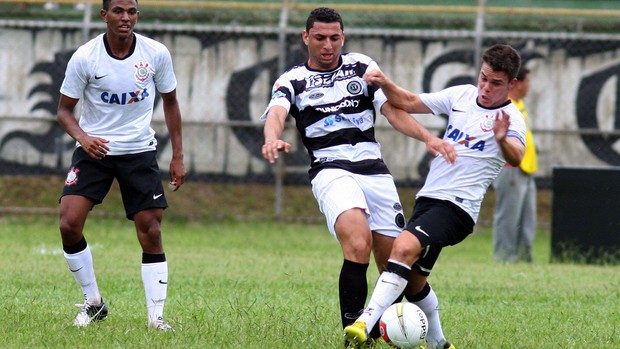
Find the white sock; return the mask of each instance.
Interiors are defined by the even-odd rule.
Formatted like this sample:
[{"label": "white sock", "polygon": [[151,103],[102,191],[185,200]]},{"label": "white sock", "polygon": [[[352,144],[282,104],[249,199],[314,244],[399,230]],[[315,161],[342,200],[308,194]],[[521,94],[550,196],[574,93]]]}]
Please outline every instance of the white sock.
[{"label": "white sock", "polygon": [[142,264],[142,276],[146,299],[149,323],[153,323],[163,317],[164,304],[167,294],[168,272],[167,260],[163,262]]},{"label": "white sock", "polygon": [[64,251],[64,256],[67,262],[69,268],[80,287],[84,295],[84,298],[88,303],[97,305],[101,303],[101,298],[95,276],[91,251],[88,244],[84,250],[74,254],[68,254]]},{"label": "white sock", "polygon": [[358,320],[366,323],[368,330],[372,329],[383,313],[401,294],[409,281],[394,273],[384,271],[380,276],[376,284],[368,305]]},{"label": "white sock", "polygon": [[423,299],[413,303],[423,310],[427,317],[428,323],[428,330],[426,340],[430,348],[435,348],[438,344],[443,342],[445,339],[441,324],[439,313],[439,305],[438,298],[431,287],[430,293]]}]

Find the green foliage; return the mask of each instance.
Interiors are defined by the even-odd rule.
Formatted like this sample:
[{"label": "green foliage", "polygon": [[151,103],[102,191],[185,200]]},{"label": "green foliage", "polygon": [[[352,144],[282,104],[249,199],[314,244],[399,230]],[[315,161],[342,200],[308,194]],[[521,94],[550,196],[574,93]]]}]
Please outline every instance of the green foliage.
[{"label": "green foliage", "polygon": [[[10,348],[341,348],[341,332],[338,313],[337,281],[342,258],[339,247],[322,224],[281,223],[269,221],[192,221],[168,220],[163,223],[164,242],[169,263],[170,281],[165,313],[168,321],[177,329],[174,333],[161,333],[147,330],[145,302],[140,273],[140,251],[131,222],[119,217],[91,217],[87,223],[86,236],[92,249],[100,289],[110,309],[108,320],[83,329],[74,328],[70,324],[78,309],[72,305],[81,302],[81,293],[64,262],[56,219],[43,216],[22,218],[0,216],[0,318],[4,320],[0,330],[1,347]],[[549,264],[549,233],[541,232],[535,241],[534,264],[495,264],[492,260],[490,231],[483,230],[475,233],[459,245],[445,249],[430,280],[440,299],[445,334],[460,348],[616,348],[620,346],[620,292],[619,265]],[[369,286],[373,285],[378,273],[370,267]],[[389,348],[383,342],[378,349]]]}]

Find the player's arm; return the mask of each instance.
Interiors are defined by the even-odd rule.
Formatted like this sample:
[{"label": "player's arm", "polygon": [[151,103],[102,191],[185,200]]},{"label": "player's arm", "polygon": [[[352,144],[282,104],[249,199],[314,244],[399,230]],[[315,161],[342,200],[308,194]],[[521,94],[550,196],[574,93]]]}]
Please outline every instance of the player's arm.
[{"label": "player's arm", "polygon": [[502,109],[497,114],[494,122],[493,129],[495,138],[500,148],[504,158],[511,166],[518,166],[522,161],[525,151],[525,145],[516,137],[512,137],[508,135],[508,131],[510,124],[510,115]]},{"label": "player's arm", "polygon": [[455,163],[457,155],[456,151],[452,145],[436,136],[432,134],[412,116],[403,110],[395,107],[390,104],[390,102],[386,102],[381,106],[381,111],[393,128],[402,133],[425,143],[428,152],[437,157],[440,153],[449,163]]},{"label": "player's arm", "polygon": [[274,163],[279,156],[279,151],[289,152],[292,145],[280,139],[285,127],[285,122],[289,112],[283,106],[274,105],[268,110],[264,128],[264,134],[265,142],[262,148],[263,157],[270,163]]},{"label": "player's arm", "polygon": [[57,112],[57,120],[63,129],[75,140],[79,143],[88,155],[97,160],[102,159],[107,153],[110,150],[107,144],[108,140],[98,137],[92,137],[85,132],[79,125],[73,112],[78,100],[61,94]]},{"label": "player's arm", "polygon": [[172,157],[169,168],[170,176],[170,184],[175,192],[184,182],[186,176],[186,172],[183,161],[184,157],[183,153],[182,132],[182,122],[180,109],[177,98],[176,89],[168,93],[161,93],[164,115],[170,138],[170,142],[172,147]]},{"label": "player's arm", "polygon": [[365,73],[363,77],[369,85],[374,85],[380,87],[390,103],[397,108],[402,109],[408,113],[412,113],[427,114],[432,113],[431,109],[426,106],[419,97],[419,95],[411,92],[398,86],[381,71],[377,69]]}]

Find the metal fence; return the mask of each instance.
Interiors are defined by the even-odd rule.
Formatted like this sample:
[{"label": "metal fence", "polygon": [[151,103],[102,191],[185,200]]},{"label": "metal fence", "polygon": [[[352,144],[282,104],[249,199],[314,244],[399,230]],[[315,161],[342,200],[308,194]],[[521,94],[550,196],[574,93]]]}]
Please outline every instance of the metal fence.
[{"label": "metal fence", "polygon": [[[512,7],[508,1],[460,1],[458,6],[416,5],[395,1],[374,5],[361,1],[355,4],[343,1],[328,5],[340,10],[345,22],[346,50],[362,52],[374,58],[385,72],[402,86],[416,92],[431,92],[459,83],[475,83],[479,57],[484,47],[497,42],[509,43],[518,49],[532,72],[533,84],[526,102],[539,152],[540,170],[537,175],[542,184],[549,179],[555,165],[620,166],[618,102],[618,75],[620,71],[620,28],[620,5],[610,1],[569,2],[575,8]],[[306,52],[300,38],[308,12],[320,4],[313,2],[150,1],[140,0],[141,17],[135,30],[165,43],[173,55],[184,124],[185,157],[191,180],[290,184],[307,183],[308,157],[291,126],[284,135],[296,146],[280,169],[267,165],[260,155],[262,124],[258,119],[268,101],[271,84],[286,68],[304,61]],[[73,143],[56,123],[54,116],[66,64],[76,47],[106,28],[98,16],[99,3],[67,1],[2,1],[0,5],[0,80],[0,170],[0,174],[46,173],[63,174],[69,162]],[[378,122],[377,137],[383,145],[385,159],[401,185],[418,185],[424,179],[429,159],[422,144],[398,134],[381,118]],[[159,133],[159,158],[166,163],[170,155],[161,107],[157,105],[153,126]],[[445,117],[415,116],[433,132],[442,133]],[[542,2],[524,1],[520,5],[536,5]]]}]

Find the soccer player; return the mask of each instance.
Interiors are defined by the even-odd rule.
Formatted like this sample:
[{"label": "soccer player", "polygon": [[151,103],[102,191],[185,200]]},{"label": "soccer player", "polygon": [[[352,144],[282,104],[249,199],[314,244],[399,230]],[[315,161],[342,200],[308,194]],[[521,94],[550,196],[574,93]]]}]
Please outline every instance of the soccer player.
[{"label": "soccer player", "polygon": [[[145,291],[149,327],[165,331],[172,329],[163,319],[164,302],[167,294],[168,268],[162,242],[160,226],[167,203],[164,193],[157,161],[155,131],[150,127],[156,94],[160,93],[163,103],[163,109],[172,147],[172,158],[169,169],[170,181],[175,191],[183,184],[186,173],[183,162],[181,115],[176,95],[176,80],[170,54],[165,45],[133,32],[139,13],[136,0],[104,0],[100,15],[107,24],[107,30],[77,49],[68,64],[56,117],[64,129],[77,143],[60,200],[60,220],[59,225],[65,257],[70,270],[83,292],[85,300],[72,324],[81,327],[106,318],[108,310],[101,296],[94,273],[92,254],[83,234],[83,228],[88,214],[94,205],[101,203],[116,177],[119,184],[127,218],[134,221],[138,240],[142,248],[142,278]],[[79,99],[83,100],[79,124],[73,111]]]},{"label": "soccer player", "polygon": [[[403,233],[395,239],[385,271],[381,274],[366,308],[354,324],[344,329],[345,338],[362,346],[368,336],[367,329],[373,327],[387,307],[394,302],[408,285],[419,292],[430,288],[427,279],[443,247],[457,244],[467,237],[473,230],[485,192],[506,163],[516,166],[521,162],[525,147],[525,124],[523,116],[514,104],[508,99],[508,91],[516,82],[516,77],[521,61],[519,54],[509,45],[494,45],[484,52],[478,78],[477,86],[469,85],[454,86],[435,93],[415,94],[399,87],[378,70],[369,71],[363,78],[371,85],[381,87],[391,104],[410,113],[428,113],[449,115],[444,139],[455,146],[459,159],[452,165],[442,157],[437,157],[433,160],[425,183],[417,195],[413,213]],[[427,338],[427,348],[455,348],[452,344],[444,342],[433,331],[435,318],[429,317],[429,330]]]},{"label": "soccer player", "polygon": [[537,170],[537,157],[533,134],[528,125],[529,121],[523,98],[528,94],[531,80],[529,68],[521,67],[516,77],[517,81],[509,92],[509,98],[519,109],[526,119],[526,146],[523,159],[519,166],[514,167],[507,164],[493,183],[496,195],[494,216],[493,239],[493,251],[495,261],[512,263],[521,260],[532,263],[532,246],[536,230],[537,218],[536,183],[533,175]]},{"label": "soccer player", "polygon": [[[339,279],[339,293],[341,320],[343,327],[352,323],[361,313],[368,295],[367,271],[372,251],[379,271],[384,269],[394,238],[404,229],[405,219],[393,178],[382,158],[379,144],[375,138],[375,108],[380,109],[393,127],[404,134],[425,142],[428,150],[434,155],[441,154],[453,162],[456,152],[451,145],[431,134],[406,112],[392,107],[378,88],[369,87],[362,77],[365,72],[379,69],[377,63],[367,56],[357,53],[341,53],[345,38],[342,19],[334,9],[318,8],[310,12],[302,38],[308,50],[308,61],[290,69],[278,78],[273,86],[272,97],[261,119],[265,120],[264,131],[265,142],[262,148],[263,157],[272,164],[277,160],[280,151],[289,152],[291,145],[280,138],[288,115],[292,115],[311,160],[309,172],[313,193],[327,222],[328,230],[340,244],[344,258]],[[376,330],[372,337],[380,336]]]}]

